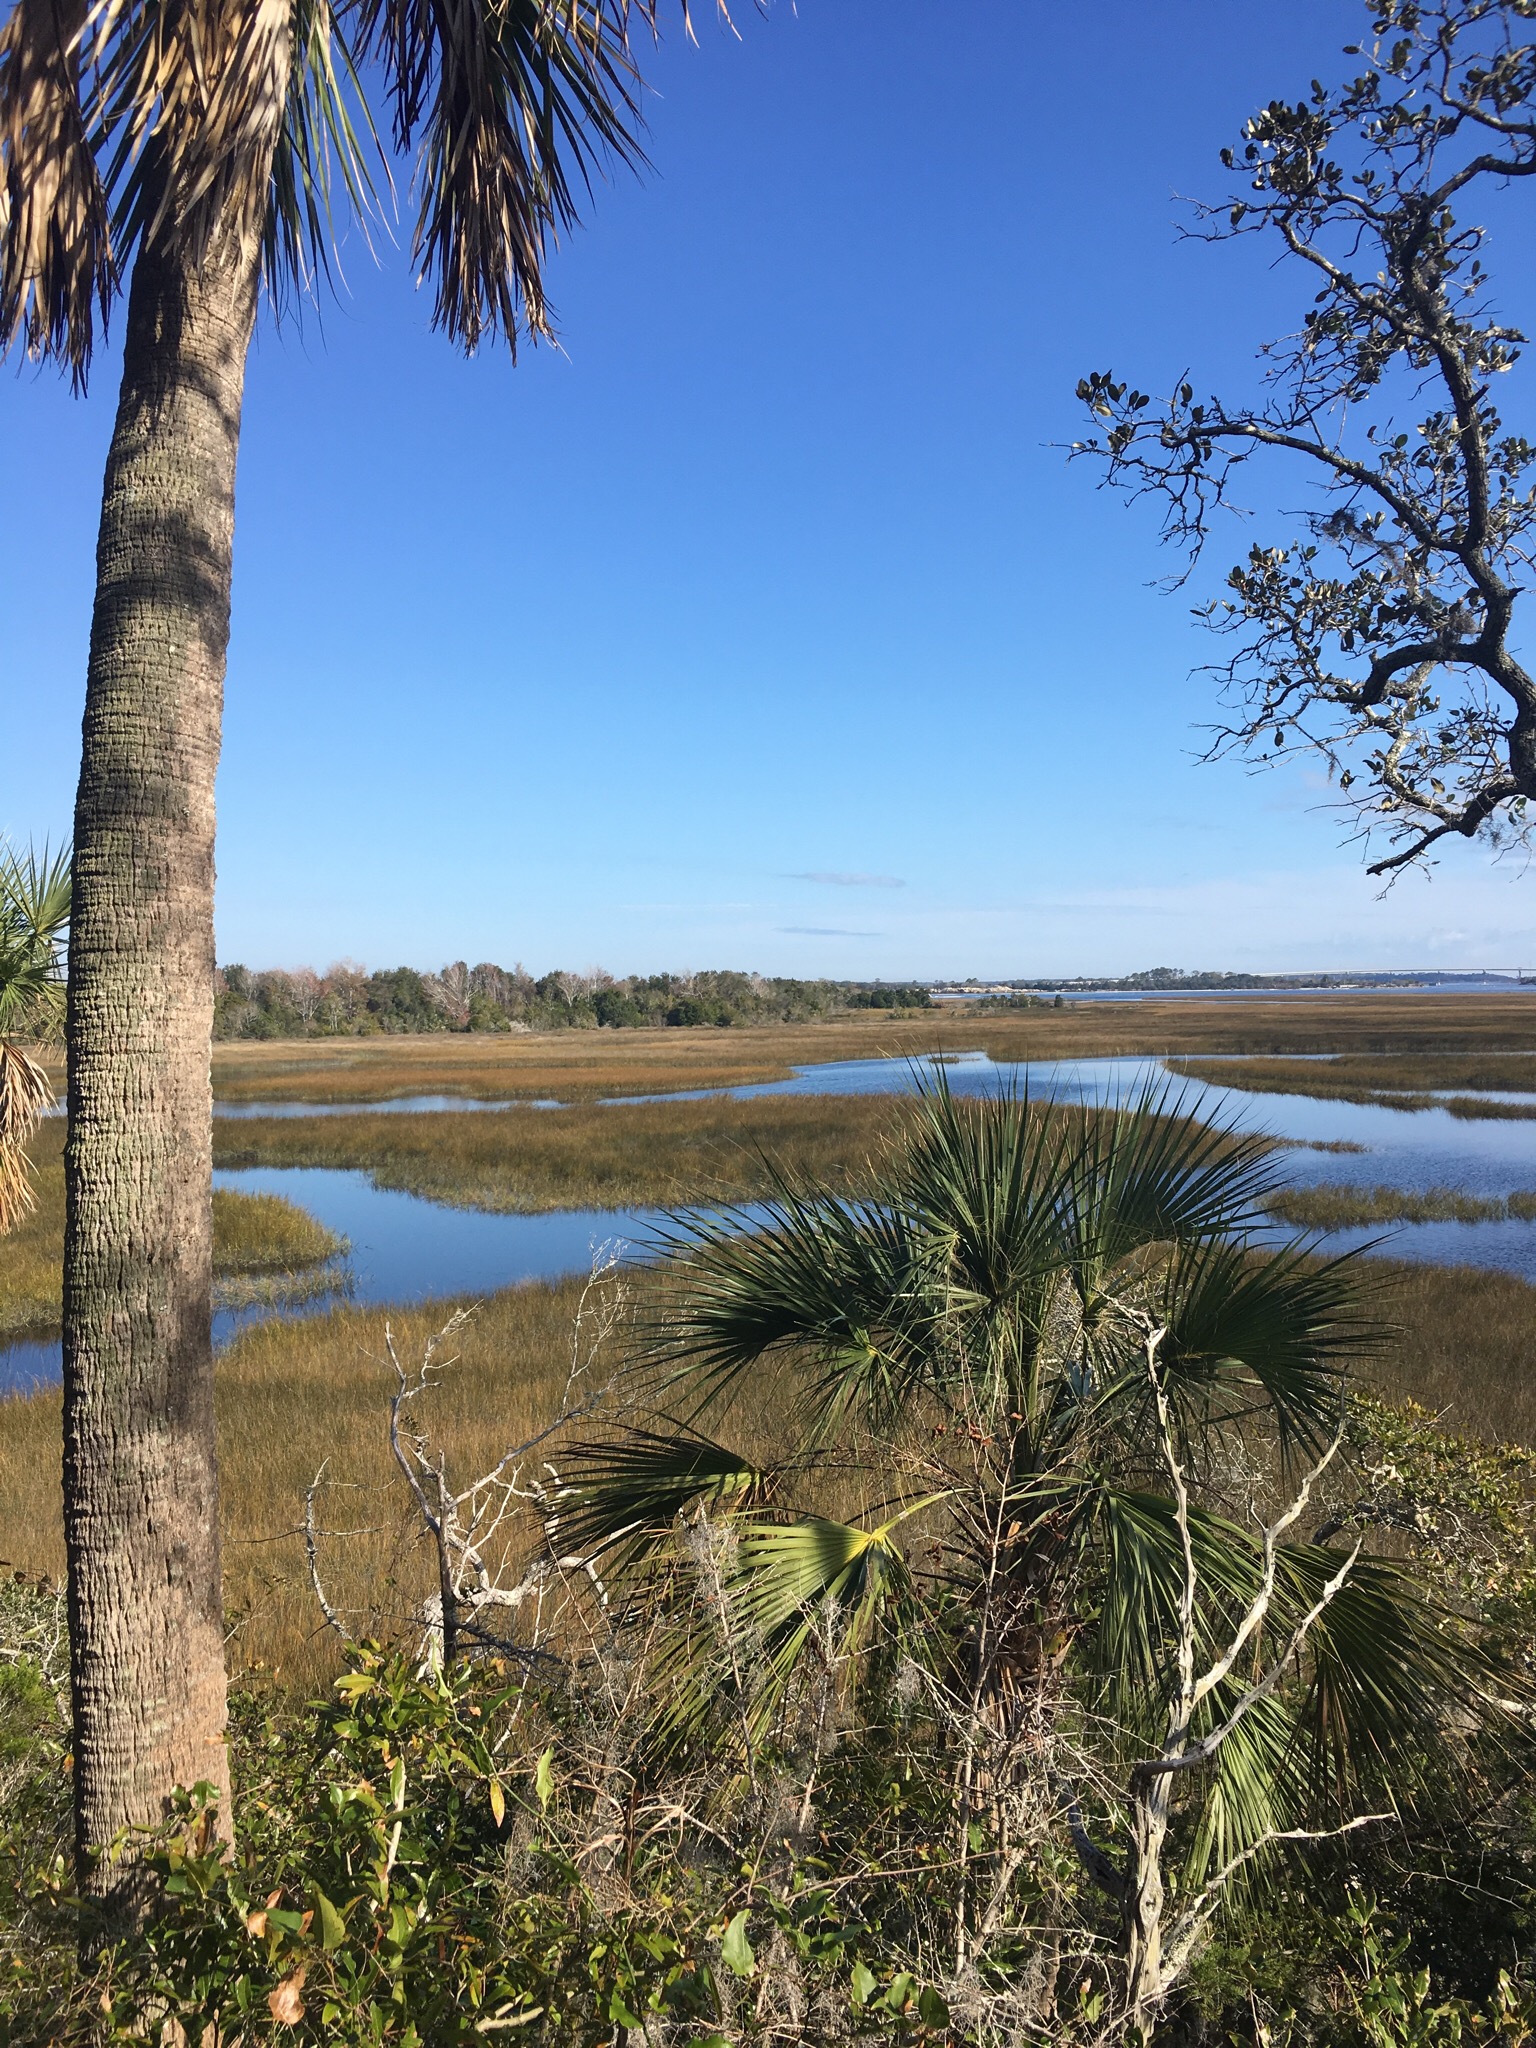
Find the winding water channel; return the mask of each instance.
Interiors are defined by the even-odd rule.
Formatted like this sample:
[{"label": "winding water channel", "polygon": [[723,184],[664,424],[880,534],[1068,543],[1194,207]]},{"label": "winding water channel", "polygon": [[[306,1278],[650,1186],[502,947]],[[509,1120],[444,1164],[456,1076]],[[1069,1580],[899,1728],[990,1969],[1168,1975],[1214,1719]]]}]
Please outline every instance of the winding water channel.
[{"label": "winding water channel", "polygon": [[[1294,1141],[1285,1169],[1296,1183],[1384,1184],[1412,1190],[1450,1186],[1484,1198],[1536,1187],[1536,1121],[1464,1120],[1437,1108],[1408,1111],[1299,1096],[1228,1091],[1170,1077],[1155,1058],[1099,1059],[1008,1066],[978,1053],[944,1057],[950,1085],[957,1094],[976,1095],[1026,1085],[1033,1097],[1121,1105],[1151,1086],[1170,1086],[1189,1114]],[[272,1313],[315,1313],[347,1299],[361,1303],[405,1303],[435,1297],[490,1293],[507,1286],[584,1270],[603,1244],[644,1245],[660,1212],[583,1210],[508,1215],[446,1206],[403,1192],[376,1188],[366,1172],[310,1168],[257,1168],[216,1173],[218,1186],[286,1196],[351,1245],[332,1290],[283,1311],[260,1305],[216,1314],[215,1340],[224,1343],[245,1321]],[[1501,1268],[1536,1282],[1536,1222],[1437,1222],[1336,1232],[1319,1241],[1330,1250],[1371,1242],[1390,1257]],[[786,1080],[697,1093],[735,1096],[909,1093],[932,1062],[875,1059],[807,1066]],[[356,1105],[294,1103],[221,1106],[218,1114],[234,1116],[452,1112],[483,1108],[534,1113],[559,1104],[484,1102],[438,1096]],[[60,1344],[53,1338],[0,1348],[0,1394],[58,1380]],[[1339,1144],[1362,1147],[1357,1153],[1306,1149]]]}]

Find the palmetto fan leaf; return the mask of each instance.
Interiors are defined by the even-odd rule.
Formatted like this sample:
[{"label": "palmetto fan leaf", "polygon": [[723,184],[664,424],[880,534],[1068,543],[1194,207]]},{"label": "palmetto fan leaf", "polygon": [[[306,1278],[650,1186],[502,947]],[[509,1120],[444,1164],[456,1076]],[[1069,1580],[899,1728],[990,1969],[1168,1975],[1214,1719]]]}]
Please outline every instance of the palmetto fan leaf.
[{"label": "palmetto fan leaf", "polygon": [[1165,1242],[1188,1243],[1242,1230],[1256,1220],[1264,1198],[1281,1179],[1271,1147],[1262,1135],[1240,1132],[1225,1123],[1199,1123],[1188,1114],[1187,1092],[1151,1082],[1118,1114],[1089,1110],[1075,1112],[1070,1176],[1063,1190],[1063,1227],[1086,1279],[1150,1245]]},{"label": "palmetto fan leaf", "polygon": [[933,1354],[934,1321],[942,1312],[942,1248],[903,1208],[785,1192],[767,1205],[682,1217],[659,1237],[666,1283],[662,1309],[647,1321],[645,1358],[693,1393],[701,1406],[725,1398],[745,1374],[771,1353],[782,1353],[804,1365],[804,1407],[825,1421],[855,1410],[888,1417],[923,1386]]},{"label": "palmetto fan leaf", "polygon": [[826,1686],[855,1683],[860,1658],[879,1643],[922,1645],[921,1607],[896,1534],[901,1523],[933,1503],[921,1498],[872,1528],[813,1516],[698,1523],[694,1531],[693,1589],[676,1598],[651,1664],[660,1701],[656,1730],[665,1745],[712,1735],[734,1746],[743,1737],[755,1744],[765,1739],[808,1660]]},{"label": "palmetto fan leaf", "polygon": [[1367,1290],[1355,1258],[1319,1259],[1306,1242],[1257,1253],[1239,1241],[1218,1237],[1178,1245],[1154,1295],[1158,1318],[1169,1331],[1158,1353],[1170,1399],[1187,1424],[1197,1413],[1210,1417],[1212,1397],[1224,1387],[1239,1402],[1261,1401],[1271,1418],[1285,1453],[1297,1444],[1313,1450],[1330,1436],[1339,1414],[1342,1382],[1355,1362],[1380,1346],[1382,1334],[1361,1305]]},{"label": "palmetto fan leaf", "polygon": [[[1425,1755],[1423,1735],[1448,1709],[1498,1722],[1496,1669],[1398,1567],[1383,1559],[1359,1558],[1345,1582],[1310,1626],[1294,1686],[1263,1703],[1263,1717],[1228,1760],[1221,1853],[1234,1854],[1274,1823],[1263,1816],[1279,1801],[1294,1813],[1391,1782],[1406,1796],[1408,1759]],[[1103,1604],[1091,1651],[1114,1713],[1142,1743],[1151,1731],[1139,1723],[1143,1700],[1161,1697],[1185,1568],[1172,1502],[1164,1496],[1106,1487],[1097,1503],[1105,1556]],[[1209,1659],[1259,1590],[1263,1552],[1254,1534],[1218,1514],[1191,1510],[1191,1544],[1204,1599],[1199,1610],[1200,1650]],[[1345,1559],[1341,1551],[1300,1542],[1280,1546],[1274,1598],[1253,1658],[1273,1657],[1287,1642]],[[1255,1668],[1251,1661],[1208,1698],[1208,1721],[1221,1721]],[[1244,1774],[1257,1771],[1266,1783],[1245,1789]]]},{"label": "palmetto fan leaf", "polygon": [[761,1501],[771,1483],[769,1476],[728,1448],[691,1430],[681,1429],[672,1434],[638,1428],[615,1440],[575,1446],[568,1461],[569,1480],[562,1489],[558,1509],[563,1544],[596,1559],[618,1563],[671,1528],[678,1515],[701,1504],[713,1509]]},{"label": "palmetto fan leaf", "polygon": [[54,1098],[45,1071],[14,1041],[19,1035],[43,1041],[54,1036],[62,1017],[64,988],[62,945],[69,919],[72,887],[69,850],[52,855],[46,845],[40,854],[30,847],[25,855],[9,847],[0,848],[0,1234],[8,1230],[34,1203],[24,1145]]}]

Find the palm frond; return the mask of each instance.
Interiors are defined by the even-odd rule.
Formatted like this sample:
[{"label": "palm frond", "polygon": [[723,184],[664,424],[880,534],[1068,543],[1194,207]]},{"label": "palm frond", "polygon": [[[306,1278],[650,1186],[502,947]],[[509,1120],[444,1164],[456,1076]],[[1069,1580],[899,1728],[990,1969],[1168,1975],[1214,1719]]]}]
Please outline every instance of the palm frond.
[{"label": "palm frond", "polygon": [[937,1080],[920,1079],[918,1111],[896,1163],[893,1192],[929,1233],[947,1240],[947,1287],[969,1294],[975,1306],[1027,1303],[1038,1308],[1061,1265],[1060,1213],[1063,1190],[1070,1172],[1071,1136],[1065,1120],[1013,1088],[979,1100],[956,1099],[941,1068]]},{"label": "palm frond", "polygon": [[88,0],[17,0],[0,33],[0,355],[19,342],[31,356],[50,355],[69,364],[77,384],[82,383],[91,357],[97,317],[104,321],[116,280],[107,197],[98,169],[81,94],[82,47],[89,17]]},{"label": "palm frond", "polygon": [[1277,1184],[1279,1174],[1268,1139],[1224,1124],[1201,1124],[1188,1115],[1185,1092],[1169,1084],[1151,1083],[1119,1112],[1091,1108],[1075,1111],[1072,1171],[1064,1197],[1063,1227],[1086,1283],[1133,1254],[1155,1244],[1189,1242],[1238,1231],[1253,1221],[1264,1196]]},{"label": "palm frond", "polygon": [[337,238],[332,189],[338,173],[352,216],[366,232],[377,211],[377,190],[369,166],[369,156],[377,156],[386,182],[389,175],[353,58],[330,0],[294,0],[292,33],[293,55],[284,113],[273,154],[263,244],[263,274],[269,294],[279,307],[314,291],[321,277],[329,277]]},{"label": "palm frond", "polygon": [[579,1443],[568,1454],[568,1469],[574,1475],[560,1492],[559,1511],[562,1544],[594,1557],[601,1555],[619,1562],[654,1547],[684,1511],[702,1504],[709,1507],[748,1505],[763,1498],[772,1482],[769,1475],[724,1446],[691,1430],[680,1428],[672,1433],[636,1428],[617,1440]]},{"label": "palm frond", "polygon": [[6,1234],[36,1205],[25,1145],[54,1098],[46,1073],[17,1047],[0,1038],[0,1235]]},{"label": "palm frond", "polygon": [[[1284,1711],[1290,1747],[1286,1778],[1276,1780],[1274,1797],[1288,1796],[1299,1819],[1306,1799],[1341,1807],[1353,1790],[1391,1779],[1402,1789],[1408,1759],[1451,1750],[1456,1724],[1496,1726],[1507,1681],[1403,1570],[1386,1560],[1361,1558],[1308,1632],[1300,1668],[1272,1711]],[[1092,1639],[1092,1661],[1120,1718],[1132,1723],[1166,1693],[1168,1646],[1172,1637],[1185,1568],[1171,1500],[1158,1495],[1106,1488],[1100,1500],[1105,1580],[1099,1628]],[[1255,1597],[1263,1563],[1254,1535],[1212,1512],[1191,1511],[1191,1536],[1202,1595],[1196,1615],[1200,1649],[1208,1653]],[[1274,1599],[1253,1656],[1277,1655],[1343,1561],[1339,1553],[1307,1542],[1280,1547]],[[1241,1679],[1237,1673],[1206,1702],[1212,1717],[1228,1711]],[[1238,1825],[1235,1805],[1227,1824]]]},{"label": "palm frond", "polygon": [[738,1523],[725,1533],[729,1548],[704,1587],[662,1640],[652,1664],[661,1700],[656,1729],[666,1744],[690,1740],[707,1731],[755,1746],[767,1736],[809,1658],[825,1684],[856,1681],[858,1666],[881,1630],[922,1647],[915,1588],[895,1534],[900,1524],[940,1498],[929,1496],[905,1505],[898,1514],[871,1528],[817,1517]]},{"label": "palm frond", "polygon": [[99,17],[98,149],[107,154],[105,182],[113,197],[113,235],[120,262],[130,250],[163,243],[196,268],[216,249],[255,252],[267,239],[274,153],[288,110],[295,55],[293,0],[119,0]]},{"label": "palm frond", "polygon": [[380,60],[393,104],[395,145],[404,152],[420,137],[415,248],[422,272],[436,280],[434,323],[472,352],[487,334],[498,333],[512,343],[522,329],[540,335],[550,327],[542,275],[549,238],[576,219],[576,184],[590,187],[592,172],[604,160],[640,166],[638,81],[629,43],[630,0],[383,0],[363,0],[357,11],[359,53]]},{"label": "palm frond", "polygon": [[49,1038],[62,1017],[64,993],[63,938],[69,922],[72,888],[72,860],[67,847],[54,854],[45,843],[41,853],[30,847],[24,856],[12,847],[0,845],[0,1036]]},{"label": "palm frond", "polygon": [[1261,1254],[1229,1238],[1181,1244],[1172,1258],[1161,1290],[1158,1314],[1169,1330],[1159,1353],[1170,1398],[1186,1425],[1209,1412],[1211,1395],[1222,1383],[1263,1398],[1287,1455],[1296,1446],[1314,1449],[1333,1432],[1349,1368],[1381,1345],[1381,1331],[1362,1305],[1368,1288],[1355,1253],[1321,1261],[1306,1241]]},{"label": "palm frond", "polygon": [[801,1361],[807,1383],[803,1406],[824,1419],[853,1412],[887,1420],[923,1386],[942,1303],[934,1272],[938,1248],[899,1208],[787,1193],[764,1205],[681,1216],[659,1236],[664,1287],[659,1306],[640,1328],[641,1356],[692,1388],[701,1409],[729,1395],[744,1374],[774,1352]]}]

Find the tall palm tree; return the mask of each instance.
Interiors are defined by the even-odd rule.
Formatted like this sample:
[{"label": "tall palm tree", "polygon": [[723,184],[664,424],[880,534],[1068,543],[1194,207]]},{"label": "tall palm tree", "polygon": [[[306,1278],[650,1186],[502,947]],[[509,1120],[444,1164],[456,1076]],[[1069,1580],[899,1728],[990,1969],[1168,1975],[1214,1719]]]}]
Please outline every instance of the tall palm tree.
[{"label": "tall palm tree", "polygon": [[435,323],[462,347],[548,330],[542,271],[549,237],[574,218],[575,191],[602,160],[637,161],[637,83],[628,37],[633,14],[652,20],[653,0],[14,0],[0,33],[0,342],[59,360],[84,379],[98,325],[126,292],[123,374],[104,487],[75,830],[76,888],[70,950],[64,1314],[65,1456],[78,1838],[83,1853],[155,1814],[174,1784],[209,1780],[226,1794],[225,1691],[210,1337],[214,789],[230,602],[235,473],[246,359],[262,283],[278,301],[326,274],[333,205],[368,204],[366,81],[387,103],[395,152],[415,155],[415,259],[436,284]]},{"label": "tall palm tree", "polygon": [[47,1071],[26,1051],[26,1044],[45,1045],[57,1038],[65,1010],[63,940],[70,918],[71,889],[70,856],[67,848],[55,855],[0,846],[0,1234],[7,1232],[34,1206],[25,1143],[54,1099]]},{"label": "tall palm tree", "polygon": [[[868,1680],[883,1665],[927,1672],[957,1796],[961,1862],[972,1785],[1042,1768],[1044,1719],[1071,1722],[1124,1764],[1163,1741],[1188,1572],[1191,1626],[1210,1656],[1236,1633],[1249,1649],[1202,1701],[1192,1743],[1233,1714],[1262,1646],[1294,1643],[1284,1682],[1244,1705],[1200,1781],[1179,1777],[1193,1876],[1228,1866],[1385,1778],[1400,1786],[1417,1738],[1478,1697],[1477,1658],[1395,1568],[1368,1558],[1314,1539],[1267,1543],[1248,1511],[1333,1444],[1349,1367],[1374,1341],[1353,1264],[1270,1243],[1256,1228],[1278,1171],[1264,1140],[1192,1123],[1167,1096],[1148,1095],[1123,1115],[954,1099],[941,1080],[879,1167],[867,1194],[785,1184],[767,1207],[684,1217],[670,1228],[637,1369],[655,1390],[649,1425],[579,1447],[560,1530],[617,1585],[630,1573],[653,1656],[662,1747],[724,1747],[742,1766],[783,1729],[791,1701],[836,1668],[850,1677],[841,1714],[884,1713],[891,1694]],[[1148,1936],[1133,1840],[1117,1861],[1093,1848],[1080,1816],[1074,1830],[1090,1874],[1115,1896],[1129,1965]],[[722,1420],[744,1401],[759,1442],[722,1441]],[[701,1538],[715,1577],[698,1600]],[[835,1512],[837,1493],[866,1503],[852,1518]]]}]

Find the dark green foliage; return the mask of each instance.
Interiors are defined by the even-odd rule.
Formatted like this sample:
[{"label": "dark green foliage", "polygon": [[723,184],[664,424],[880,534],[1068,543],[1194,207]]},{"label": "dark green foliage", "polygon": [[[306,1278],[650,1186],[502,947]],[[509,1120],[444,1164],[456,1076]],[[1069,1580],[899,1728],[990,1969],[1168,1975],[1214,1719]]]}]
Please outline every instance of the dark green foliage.
[{"label": "dark green foliage", "polygon": [[922,1009],[932,1007],[932,999],[929,989],[922,985],[898,985],[878,984],[871,988],[855,990],[848,998],[848,1008],[853,1009]]},{"label": "dark green foliage", "polygon": [[221,970],[216,998],[215,1035],[221,1038],[263,1039],[361,1034],[580,1028],[696,1027],[803,1022],[856,1010],[907,1010],[933,1007],[927,987],[798,980],[727,971],[614,979],[598,969],[584,976],[557,970],[538,978],[485,963],[471,969],[459,961],[433,975],[403,967],[369,974],[344,963],[320,975],[309,969],[253,972],[237,964]]},{"label": "dark green foliage", "polygon": [[106,1951],[89,1982],[68,1961],[80,1923],[57,1867],[28,1877],[9,1840],[7,1916],[23,1891],[44,1935],[13,1977],[0,2041],[195,2040],[211,2025],[222,2040],[324,2043],[468,2044],[509,2030],[536,2042],[607,2043],[667,2023],[701,2045],[751,2021],[751,2001],[737,2002],[761,1971],[760,1950],[790,1957],[802,1984],[867,2039],[918,2037],[948,2019],[937,1991],[880,1959],[875,1932],[806,1872],[780,1858],[771,1882],[719,1836],[699,1855],[678,1855],[674,1839],[616,1841],[560,1723],[570,1703],[534,1692],[500,1666],[443,1678],[365,1646],[328,1701],[276,1719],[249,1697],[236,1703],[236,1761],[242,1832],[233,1857],[222,1850],[204,1788],[180,1796],[167,1822],[132,1845],[160,1882],[147,1924]]}]

